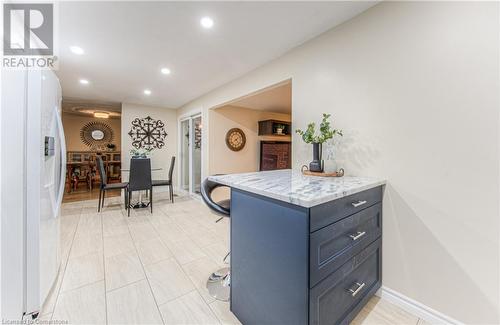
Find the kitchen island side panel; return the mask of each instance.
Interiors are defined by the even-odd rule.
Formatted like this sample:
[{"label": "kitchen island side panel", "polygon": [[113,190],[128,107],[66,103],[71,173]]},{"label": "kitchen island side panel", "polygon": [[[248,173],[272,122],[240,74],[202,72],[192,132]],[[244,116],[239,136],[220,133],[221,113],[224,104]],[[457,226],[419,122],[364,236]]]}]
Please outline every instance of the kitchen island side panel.
[{"label": "kitchen island side panel", "polygon": [[309,274],[309,220],[308,209],[233,188],[231,194],[231,310],[243,324],[308,324],[309,286],[308,282]]}]

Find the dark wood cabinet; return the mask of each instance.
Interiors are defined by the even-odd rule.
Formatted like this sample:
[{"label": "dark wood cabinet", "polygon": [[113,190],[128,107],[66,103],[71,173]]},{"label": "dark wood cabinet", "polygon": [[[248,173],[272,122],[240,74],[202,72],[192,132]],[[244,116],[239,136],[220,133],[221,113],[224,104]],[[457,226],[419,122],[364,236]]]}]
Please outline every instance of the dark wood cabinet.
[{"label": "dark wood cabinet", "polygon": [[[258,135],[261,136],[280,136],[291,135],[292,130],[291,127],[291,122],[276,120],[264,120],[258,122],[259,124],[259,130]],[[279,129],[281,129],[281,134],[279,130]]]}]

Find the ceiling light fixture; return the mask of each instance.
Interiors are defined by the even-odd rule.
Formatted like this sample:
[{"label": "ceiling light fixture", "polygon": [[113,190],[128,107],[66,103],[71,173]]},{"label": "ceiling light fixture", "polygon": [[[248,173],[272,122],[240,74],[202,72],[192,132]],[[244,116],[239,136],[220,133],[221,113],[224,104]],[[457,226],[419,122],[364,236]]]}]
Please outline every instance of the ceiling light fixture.
[{"label": "ceiling light fixture", "polygon": [[161,71],[162,74],[169,75],[171,72],[171,70],[167,68],[162,68]]},{"label": "ceiling light fixture", "polygon": [[149,94],[150,96],[152,92],[150,91],[152,90],[146,89],[144,90],[144,94],[149,96]]},{"label": "ceiling light fixture", "polygon": [[209,29],[213,27],[214,23],[213,19],[209,17],[202,17],[200,21],[201,26],[206,29]]},{"label": "ceiling light fixture", "polygon": [[80,47],[76,46],[71,46],[70,48],[71,52],[78,55],[82,55],[84,54],[84,50]]},{"label": "ceiling light fixture", "polygon": [[89,81],[85,79],[80,79],[79,82],[84,85],[88,85],[89,83]]},{"label": "ceiling light fixture", "polygon": [[109,113],[105,112],[94,112],[94,114],[93,114],[95,118],[103,118],[105,119],[109,118]]}]

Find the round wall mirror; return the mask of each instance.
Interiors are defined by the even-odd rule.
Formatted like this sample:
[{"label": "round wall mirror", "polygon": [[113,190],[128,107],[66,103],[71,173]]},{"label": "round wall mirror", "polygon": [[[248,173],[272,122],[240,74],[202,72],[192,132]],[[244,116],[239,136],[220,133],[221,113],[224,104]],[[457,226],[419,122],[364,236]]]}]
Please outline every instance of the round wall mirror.
[{"label": "round wall mirror", "polygon": [[84,125],[80,131],[80,136],[83,143],[89,146],[91,150],[106,150],[108,144],[112,143],[114,137],[112,128],[108,125],[102,122],[97,121],[93,121]]},{"label": "round wall mirror", "polygon": [[103,139],[104,137],[104,132],[100,130],[94,130],[91,132],[91,136],[93,139],[98,141]]}]

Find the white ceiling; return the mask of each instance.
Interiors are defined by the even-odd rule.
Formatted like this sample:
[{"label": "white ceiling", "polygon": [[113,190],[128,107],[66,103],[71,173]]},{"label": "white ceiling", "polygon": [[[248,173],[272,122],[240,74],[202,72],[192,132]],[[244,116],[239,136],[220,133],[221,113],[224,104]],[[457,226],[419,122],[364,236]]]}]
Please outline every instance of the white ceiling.
[{"label": "white ceiling", "polygon": [[247,96],[230,103],[229,105],[257,110],[280,113],[291,114],[291,104],[292,98],[291,87],[291,83],[287,81],[287,83],[261,91],[255,94]]},{"label": "white ceiling", "polygon": [[[325,31],[353,17],[377,2],[345,2],[59,2],[59,50],[60,64],[58,74],[62,84],[63,96],[67,97],[106,101],[125,102],[176,108],[197,97],[252,70]],[[204,16],[211,16],[216,23],[211,30],[202,29],[198,21]],[[68,48],[75,45],[84,49],[85,54],[80,56],[73,54]],[[169,75],[164,75],[159,72],[161,67],[168,67],[173,72]],[[82,78],[90,80],[90,85],[82,85],[78,82]],[[146,88],[153,92],[149,97],[142,93]]]}]

